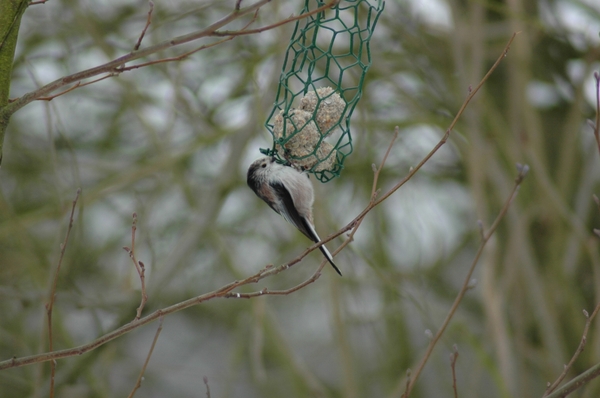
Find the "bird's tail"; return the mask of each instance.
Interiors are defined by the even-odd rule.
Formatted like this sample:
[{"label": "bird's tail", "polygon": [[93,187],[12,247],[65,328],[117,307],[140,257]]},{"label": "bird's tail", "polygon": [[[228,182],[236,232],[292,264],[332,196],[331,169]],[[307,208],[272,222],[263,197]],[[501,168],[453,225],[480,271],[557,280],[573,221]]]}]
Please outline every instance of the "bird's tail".
[{"label": "bird's tail", "polygon": [[340,271],[333,261],[333,257],[325,246],[326,245],[323,245],[319,247],[319,248],[324,255],[335,270],[341,277],[342,275]]},{"label": "bird's tail", "polygon": [[[302,227],[305,228],[298,227],[300,231],[304,233],[311,240],[316,243],[320,242],[320,239],[313,226],[306,218],[302,218]],[[333,257],[325,246],[326,245],[321,245],[319,248],[329,262],[340,276],[342,276],[340,271],[333,261]]]}]

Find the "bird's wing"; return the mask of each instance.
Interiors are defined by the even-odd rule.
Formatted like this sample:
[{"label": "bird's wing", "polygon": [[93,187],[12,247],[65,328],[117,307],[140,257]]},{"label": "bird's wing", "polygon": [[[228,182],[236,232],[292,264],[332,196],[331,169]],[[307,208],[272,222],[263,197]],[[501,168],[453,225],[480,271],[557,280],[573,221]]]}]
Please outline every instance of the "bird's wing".
[{"label": "bird's wing", "polygon": [[289,222],[292,224],[313,242],[318,242],[319,239],[314,230],[306,219],[299,214],[294,203],[291,195],[284,185],[276,182],[277,183],[271,183],[271,187],[277,192],[277,196],[281,199],[281,203],[278,202],[280,209],[274,209],[285,218]]}]

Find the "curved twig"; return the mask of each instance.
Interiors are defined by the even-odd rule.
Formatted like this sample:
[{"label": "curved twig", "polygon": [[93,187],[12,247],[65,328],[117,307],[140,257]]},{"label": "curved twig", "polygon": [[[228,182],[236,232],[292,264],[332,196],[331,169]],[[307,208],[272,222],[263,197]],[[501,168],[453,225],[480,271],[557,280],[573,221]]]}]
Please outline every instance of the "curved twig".
[{"label": "curved twig", "polygon": [[401,398],[408,398],[418,378],[430,356],[435,346],[445,331],[459,306],[470,285],[473,272],[480,258],[487,243],[497,228],[500,222],[504,217],[517,194],[520,186],[522,182],[529,170],[527,165],[522,166],[518,164],[518,174],[512,191],[498,215],[488,230],[484,234],[476,254],[464,279],[463,284],[455,300],[442,324],[436,334],[432,337],[424,355],[416,369],[413,373],[412,379]]},{"label": "curved twig", "polygon": [[[48,347],[51,352],[53,349],[53,339],[52,316],[58,282],[58,277],[63,260],[70,234],[74,221],[74,215],[77,202],[81,193],[81,189],[79,188],[73,201],[69,218],[69,222],[63,243],[60,246],[60,253],[58,262],[54,274],[50,290],[48,302],[46,305],[47,324],[48,332]],[[53,360],[50,364],[50,389],[49,394],[50,398],[54,397],[55,365]]]}]

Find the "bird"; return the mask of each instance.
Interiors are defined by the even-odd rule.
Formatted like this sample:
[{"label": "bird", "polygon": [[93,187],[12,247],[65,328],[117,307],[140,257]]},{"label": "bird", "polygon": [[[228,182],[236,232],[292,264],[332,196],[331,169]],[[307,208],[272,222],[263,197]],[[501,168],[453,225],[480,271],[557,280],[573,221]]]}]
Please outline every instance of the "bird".
[{"label": "bird", "polygon": [[[257,196],[265,202],[275,211],[312,241],[318,243],[320,239],[314,228],[312,212],[312,207],[314,200],[314,193],[312,185],[307,173],[298,170],[292,166],[278,163],[274,156],[265,156],[254,161],[250,166],[247,173],[247,183]],[[319,248],[328,261],[339,275],[343,276],[333,261],[333,257],[325,246],[321,244]]]}]

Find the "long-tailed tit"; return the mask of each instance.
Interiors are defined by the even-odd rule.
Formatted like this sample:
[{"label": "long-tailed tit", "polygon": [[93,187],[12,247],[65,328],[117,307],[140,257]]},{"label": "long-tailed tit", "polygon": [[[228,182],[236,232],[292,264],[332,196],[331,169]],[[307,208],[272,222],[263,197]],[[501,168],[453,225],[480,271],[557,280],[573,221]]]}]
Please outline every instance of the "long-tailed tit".
[{"label": "long-tailed tit", "polygon": [[[248,186],[254,191],[256,195],[268,204],[271,208],[282,216],[312,241],[316,243],[320,241],[313,225],[312,208],[314,197],[313,187],[306,173],[302,173],[294,168],[277,163],[274,157],[262,157],[253,162],[248,169],[247,178]],[[319,248],[336,271],[341,276],[342,274],[334,263],[331,254],[322,244]]]}]

